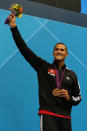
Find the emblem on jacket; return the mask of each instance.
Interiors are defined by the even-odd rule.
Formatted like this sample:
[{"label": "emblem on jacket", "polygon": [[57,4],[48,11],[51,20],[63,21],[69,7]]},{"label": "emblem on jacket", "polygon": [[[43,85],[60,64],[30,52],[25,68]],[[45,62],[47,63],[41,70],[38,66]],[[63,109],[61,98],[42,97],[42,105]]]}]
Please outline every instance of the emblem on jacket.
[{"label": "emblem on jacket", "polygon": [[69,80],[70,80],[70,77],[66,76],[66,79]]},{"label": "emblem on jacket", "polygon": [[54,69],[50,69],[52,68],[48,69],[48,74],[54,76],[56,75],[56,70]]}]

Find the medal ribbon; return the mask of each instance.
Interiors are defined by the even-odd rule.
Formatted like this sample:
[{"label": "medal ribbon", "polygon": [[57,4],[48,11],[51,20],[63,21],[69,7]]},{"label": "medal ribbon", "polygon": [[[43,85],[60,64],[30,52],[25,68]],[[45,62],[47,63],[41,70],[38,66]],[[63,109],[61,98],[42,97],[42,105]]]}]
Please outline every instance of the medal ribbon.
[{"label": "medal ribbon", "polygon": [[60,87],[62,83],[63,78],[65,71],[65,67],[62,73],[61,79],[59,81],[59,72],[57,68],[56,67],[55,65],[56,71],[56,80],[57,88],[61,88]]}]

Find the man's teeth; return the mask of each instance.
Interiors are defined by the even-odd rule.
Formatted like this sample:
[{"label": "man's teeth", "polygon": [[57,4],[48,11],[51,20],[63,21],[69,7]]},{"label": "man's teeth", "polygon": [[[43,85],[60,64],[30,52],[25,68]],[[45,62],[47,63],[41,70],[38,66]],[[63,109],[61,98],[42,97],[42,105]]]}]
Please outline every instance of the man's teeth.
[{"label": "man's teeth", "polygon": [[62,54],[55,54],[58,56],[62,56]]}]

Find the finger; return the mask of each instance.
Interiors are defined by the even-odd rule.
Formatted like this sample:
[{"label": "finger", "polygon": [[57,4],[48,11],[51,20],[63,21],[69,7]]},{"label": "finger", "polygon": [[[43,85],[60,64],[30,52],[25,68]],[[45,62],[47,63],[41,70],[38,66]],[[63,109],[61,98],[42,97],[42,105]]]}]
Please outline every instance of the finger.
[{"label": "finger", "polygon": [[11,13],[9,16],[14,17],[15,17],[15,15]]},{"label": "finger", "polygon": [[10,19],[15,19],[15,15],[13,14],[11,14],[9,15]]},{"label": "finger", "polygon": [[68,96],[64,95],[58,95],[58,97],[61,97],[66,98]]},{"label": "finger", "polygon": [[13,18],[12,15],[9,15],[9,21],[12,21]]},{"label": "finger", "polygon": [[59,92],[59,94],[68,94],[68,92]]},{"label": "finger", "polygon": [[9,21],[11,23],[15,23],[15,19],[14,18],[10,18]]},{"label": "finger", "polygon": [[11,14],[14,18],[15,15],[14,12],[12,10]]},{"label": "finger", "polygon": [[59,93],[59,95],[68,95],[68,93]]},{"label": "finger", "polygon": [[54,96],[58,96],[59,95],[55,93],[51,94]]},{"label": "finger", "polygon": [[65,96],[67,94],[59,94],[59,96]]},{"label": "finger", "polygon": [[67,90],[60,90],[59,93],[67,93]]},{"label": "finger", "polygon": [[58,93],[56,92],[52,92],[53,97],[54,96],[58,96]]},{"label": "finger", "polygon": [[68,94],[68,92],[59,92],[59,94]]}]

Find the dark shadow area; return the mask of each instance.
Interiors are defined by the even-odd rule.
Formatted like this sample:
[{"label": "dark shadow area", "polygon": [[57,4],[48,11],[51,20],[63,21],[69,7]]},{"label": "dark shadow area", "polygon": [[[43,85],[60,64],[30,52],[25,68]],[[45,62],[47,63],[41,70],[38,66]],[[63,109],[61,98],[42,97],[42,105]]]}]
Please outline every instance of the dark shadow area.
[{"label": "dark shadow area", "polygon": [[63,8],[64,9],[73,11],[80,12],[81,8],[81,4],[80,0],[28,0],[26,1],[31,1],[38,2],[44,4],[49,5],[53,7]]},{"label": "dark shadow area", "polygon": [[[58,8],[51,6],[36,2],[28,0],[22,0],[18,1],[23,7],[23,13],[25,14],[34,16],[43,18],[51,20],[63,22],[68,24],[79,25],[77,26],[87,27],[87,15],[83,14],[73,11],[67,10],[60,8]],[[3,9],[8,10],[11,3],[12,2],[13,2],[13,0],[11,1],[12,0],[4,0],[0,2],[0,9]],[[14,2],[18,2],[16,1],[14,1]]]}]

